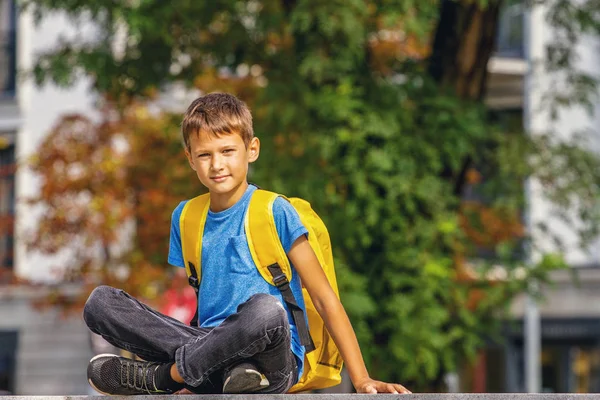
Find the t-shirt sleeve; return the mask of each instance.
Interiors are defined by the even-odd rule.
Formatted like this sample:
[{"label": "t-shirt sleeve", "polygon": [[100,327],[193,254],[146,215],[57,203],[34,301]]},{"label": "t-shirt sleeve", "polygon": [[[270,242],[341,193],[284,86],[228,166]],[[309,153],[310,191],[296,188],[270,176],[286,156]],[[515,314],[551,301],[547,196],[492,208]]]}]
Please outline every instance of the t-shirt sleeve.
[{"label": "t-shirt sleeve", "polygon": [[169,245],[168,262],[170,265],[178,267],[184,267],[185,265],[183,257],[181,241],[180,226],[179,222],[182,211],[186,201],[183,201],[176,207],[172,214]]},{"label": "t-shirt sleeve", "polygon": [[307,235],[308,231],[304,225],[303,225],[297,212],[288,200],[278,196],[273,205],[273,213],[278,234],[284,250],[286,254],[290,251],[292,244],[302,235]]}]

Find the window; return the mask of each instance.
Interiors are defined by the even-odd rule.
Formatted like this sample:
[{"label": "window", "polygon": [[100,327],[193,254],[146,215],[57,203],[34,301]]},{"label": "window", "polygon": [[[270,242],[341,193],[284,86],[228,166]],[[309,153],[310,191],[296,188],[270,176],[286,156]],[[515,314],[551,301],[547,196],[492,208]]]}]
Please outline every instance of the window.
[{"label": "window", "polygon": [[498,27],[497,40],[497,55],[501,57],[516,58],[524,58],[524,7],[520,2],[510,1],[501,11]]},{"label": "window", "polygon": [[0,147],[0,284],[8,282],[12,278],[13,260],[13,236],[14,231],[15,197],[14,189],[15,177],[15,146],[11,144],[4,147]]},{"label": "window", "polygon": [[0,98],[14,97],[15,93],[16,69],[16,9],[15,0],[0,0]]},{"label": "window", "polygon": [[14,394],[15,389],[14,385],[15,381],[15,362],[18,338],[17,332],[13,331],[0,331],[0,396]]}]

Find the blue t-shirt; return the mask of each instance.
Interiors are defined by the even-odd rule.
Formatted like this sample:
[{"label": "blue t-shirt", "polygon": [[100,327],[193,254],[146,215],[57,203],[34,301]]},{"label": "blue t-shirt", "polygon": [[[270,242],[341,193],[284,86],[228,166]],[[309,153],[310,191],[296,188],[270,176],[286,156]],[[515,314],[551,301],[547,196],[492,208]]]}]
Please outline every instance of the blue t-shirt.
[{"label": "blue t-shirt", "polygon": [[[247,190],[239,201],[228,209],[218,212],[209,211],[204,229],[202,245],[202,273],[198,304],[198,315],[200,327],[214,327],[219,325],[230,315],[235,313],[239,305],[245,302],[254,294],[265,293],[275,296],[286,308],[291,329],[291,349],[297,360],[299,377],[302,375],[305,348],[300,344],[299,336],[290,311],[284,301],[280,292],[275,286],[268,284],[260,274],[253,261],[247,242],[244,226],[244,219],[252,193],[258,188],[250,184]],[[273,210],[277,231],[285,252],[288,253],[292,245],[300,236],[308,233],[292,205],[283,198],[277,198],[273,205]],[[185,267],[182,253],[180,227],[179,223],[182,210],[187,201],[183,201],[177,206],[172,215],[168,261],[172,266]],[[290,287],[299,306],[305,310],[300,279],[292,265],[292,276]]]}]

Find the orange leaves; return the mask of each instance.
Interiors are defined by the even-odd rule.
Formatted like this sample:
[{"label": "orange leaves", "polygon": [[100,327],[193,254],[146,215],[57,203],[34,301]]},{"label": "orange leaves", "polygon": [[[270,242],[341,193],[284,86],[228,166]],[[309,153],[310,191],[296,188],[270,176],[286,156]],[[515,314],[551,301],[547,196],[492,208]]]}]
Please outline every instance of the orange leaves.
[{"label": "orange leaves", "polygon": [[371,54],[371,67],[376,71],[384,75],[388,75],[395,72],[397,63],[406,59],[423,60],[429,56],[431,50],[428,38],[419,37],[414,34],[407,34],[401,21],[394,26],[385,26],[380,17],[376,24],[377,30],[370,35],[368,44]]},{"label": "orange leaves", "polygon": [[470,240],[478,246],[492,249],[498,244],[519,238],[524,235],[524,228],[517,213],[506,210],[498,209],[490,207],[478,202],[471,201],[467,201],[462,203],[460,214],[460,223],[462,228]]},{"label": "orange leaves", "polygon": [[153,112],[143,105],[134,103],[119,112],[109,104],[100,111],[99,122],[80,115],[66,115],[55,126],[30,162],[32,170],[37,173],[41,186],[39,193],[28,201],[33,210],[41,210],[37,226],[27,238],[29,248],[42,253],[56,253],[68,250],[71,255],[68,265],[62,266],[62,275],[65,280],[85,282],[91,286],[101,283],[112,284],[146,296],[159,293],[165,279],[165,272],[171,212],[181,200],[199,194],[201,190],[189,170],[183,153],[177,119],[170,114]]},{"label": "orange leaves", "polygon": [[244,64],[239,66],[235,74],[231,73],[220,72],[212,68],[207,68],[193,80],[194,86],[204,92],[208,93],[217,91],[231,93],[242,98],[251,108],[261,88],[265,86],[268,82],[262,72],[262,68],[257,65],[248,66]]},{"label": "orange leaves", "polygon": [[[506,208],[489,205],[476,201],[462,201],[459,212],[459,222],[468,242],[478,250],[495,252],[502,245],[508,243],[515,243],[526,235],[518,210],[513,210]],[[464,304],[468,310],[475,310],[487,301],[490,287],[507,284],[506,280],[508,275],[507,266],[499,264],[490,269],[473,266],[468,260],[474,249],[468,249],[463,246],[456,246],[454,258],[456,271],[455,280],[462,284],[462,288],[466,290]],[[476,169],[472,168],[466,173],[466,180],[469,185],[476,186],[482,182],[482,177]]]},{"label": "orange leaves", "polygon": [[34,235],[30,244],[38,249],[53,253],[77,239],[87,244],[93,241],[86,235],[79,235],[82,231],[90,233],[104,243],[109,242],[115,238],[114,231],[119,224],[131,215],[131,209],[120,200],[125,198],[128,189],[122,177],[124,173],[123,158],[112,152],[93,126],[89,126],[89,137],[68,136],[71,132],[66,128],[70,125],[68,121],[65,125],[59,125],[59,130],[53,132],[43,146],[43,156],[38,155],[39,161],[33,168],[39,175],[41,183],[41,191],[37,198],[32,199],[32,204],[44,204],[44,215],[39,221],[38,235]]}]

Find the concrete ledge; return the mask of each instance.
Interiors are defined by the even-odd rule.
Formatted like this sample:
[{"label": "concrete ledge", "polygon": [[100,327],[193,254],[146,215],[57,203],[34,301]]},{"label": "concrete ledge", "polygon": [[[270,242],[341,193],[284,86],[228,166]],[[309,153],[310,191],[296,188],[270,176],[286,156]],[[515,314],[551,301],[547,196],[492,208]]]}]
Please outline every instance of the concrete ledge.
[{"label": "concrete ledge", "polygon": [[[314,400],[384,400],[391,399],[414,400],[600,400],[600,394],[486,394],[464,394],[455,393],[451,394],[420,394],[402,395],[382,394],[376,395],[354,394],[310,394],[262,395],[258,394],[252,395],[182,395],[175,397],[181,400],[207,400],[211,399],[220,400]],[[0,396],[0,400],[108,400],[107,396]],[[112,399],[127,400],[174,400],[174,396],[148,395],[149,396],[111,396]]]}]

